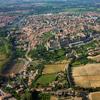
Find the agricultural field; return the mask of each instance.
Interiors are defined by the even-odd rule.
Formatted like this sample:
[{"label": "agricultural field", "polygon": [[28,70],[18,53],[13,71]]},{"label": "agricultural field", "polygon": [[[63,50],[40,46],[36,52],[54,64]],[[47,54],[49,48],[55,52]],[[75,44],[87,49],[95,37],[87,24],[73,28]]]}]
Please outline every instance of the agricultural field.
[{"label": "agricultural field", "polygon": [[89,96],[89,100],[100,100],[100,92],[92,92],[94,93],[90,93]]},{"label": "agricultural field", "polygon": [[43,85],[41,86],[46,86],[50,83],[56,79],[56,74],[46,74],[41,76],[40,76],[38,80],[37,79],[36,84]]},{"label": "agricultural field", "polygon": [[44,69],[43,70],[42,74],[49,74],[53,73],[64,72],[65,70],[65,66],[67,69],[68,63],[66,60],[62,60],[64,61],[59,62],[61,61],[55,62],[57,63],[45,65]]},{"label": "agricultural field", "polygon": [[95,60],[93,61],[100,62],[100,55],[96,55],[98,56],[88,56],[88,59]]},{"label": "agricultural field", "polygon": [[51,96],[50,100],[57,100],[59,99],[55,96]]},{"label": "agricultural field", "polygon": [[72,70],[72,76],[74,80],[76,86],[78,86],[86,88],[93,88],[100,87],[100,63],[96,64],[87,64],[82,66],[76,67],[75,66]]}]

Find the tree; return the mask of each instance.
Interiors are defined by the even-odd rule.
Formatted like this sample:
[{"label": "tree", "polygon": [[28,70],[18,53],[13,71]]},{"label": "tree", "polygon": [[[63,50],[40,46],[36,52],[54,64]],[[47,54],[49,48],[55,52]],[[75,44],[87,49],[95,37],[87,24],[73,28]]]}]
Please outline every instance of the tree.
[{"label": "tree", "polygon": [[44,93],[42,93],[39,95],[40,99],[41,100],[50,100],[50,94]]},{"label": "tree", "polygon": [[26,91],[25,94],[24,93],[21,97],[21,100],[33,100],[32,97],[32,96],[31,92]]}]

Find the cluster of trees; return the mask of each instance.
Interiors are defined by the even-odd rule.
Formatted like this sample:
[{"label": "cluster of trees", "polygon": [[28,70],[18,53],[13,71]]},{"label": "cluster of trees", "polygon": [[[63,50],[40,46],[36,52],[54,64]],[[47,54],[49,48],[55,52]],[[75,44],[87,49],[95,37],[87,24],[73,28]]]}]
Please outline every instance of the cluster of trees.
[{"label": "cluster of trees", "polygon": [[53,62],[61,60],[65,58],[65,53],[66,55],[65,49],[61,49],[53,51],[48,51],[44,45],[38,45],[36,49],[33,49],[30,53],[31,57],[34,59],[41,59],[47,62]]},{"label": "cluster of trees", "polygon": [[50,100],[50,94],[46,93],[40,93],[36,91],[30,92],[31,91],[26,91],[25,94],[22,95],[21,100]]},{"label": "cluster of trees", "polygon": [[25,53],[27,53],[21,49],[17,49],[16,47],[15,52],[15,56],[16,58],[20,57],[24,58],[22,57],[25,57]]},{"label": "cluster of trees", "polygon": [[83,65],[84,63],[84,65],[90,62],[93,62],[86,57],[84,56],[77,59],[74,59],[74,62],[72,64],[73,67],[80,65]]},{"label": "cluster of trees", "polygon": [[3,53],[9,55],[11,53],[12,47],[11,43],[9,42],[10,41],[6,39],[2,37],[0,39],[0,53],[1,51],[3,55]]},{"label": "cluster of trees", "polygon": [[7,36],[7,32],[8,32],[6,29],[6,27],[2,27],[4,28],[0,28],[0,37],[6,37]]}]

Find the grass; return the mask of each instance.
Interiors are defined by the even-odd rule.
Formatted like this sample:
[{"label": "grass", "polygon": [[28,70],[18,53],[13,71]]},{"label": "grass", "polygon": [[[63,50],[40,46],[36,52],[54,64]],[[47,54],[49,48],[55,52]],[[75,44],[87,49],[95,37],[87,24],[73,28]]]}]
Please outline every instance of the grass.
[{"label": "grass", "polygon": [[63,72],[65,71],[65,67],[66,67],[68,62],[64,60],[64,61],[61,62],[57,62],[53,64],[49,64],[44,66],[43,73],[41,74],[50,74],[54,73]]},{"label": "grass", "polygon": [[66,64],[52,64],[50,65],[45,65],[45,67],[43,71],[43,74],[48,74],[53,73],[64,72]]},{"label": "grass", "polygon": [[51,64],[45,65],[41,76],[37,79],[34,85],[35,85],[35,87],[41,86],[39,87],[43,86],[47,86],[54,81],[55,81],[56,77],[58,72],[64,72],[65,71],[65,67],[69,61],[67,60],[61,60],[63,61],[58,61],[53,64]]},{"label": "grass", "polygon": [[47,74],[40,76],[36,82],[36,84],[39,84],[43,86],[46,86],[50,83],[56,79],[56,74]]}]

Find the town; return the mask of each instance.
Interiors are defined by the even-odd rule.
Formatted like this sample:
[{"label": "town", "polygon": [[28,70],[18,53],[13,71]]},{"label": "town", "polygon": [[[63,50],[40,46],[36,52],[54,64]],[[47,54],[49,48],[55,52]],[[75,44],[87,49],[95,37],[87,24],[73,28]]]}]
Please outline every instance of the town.
[{"label": "town", "polygon": [[[94,98],[98,98],[97,100],[99,100],[100,96],[100,73],[99,75],[100,67],[100,12],[94,11],[89,11],[82,13],[65,12],[51,13],[53,12],[46,13],[32,14],[34,13],[29,14],[30,8],[23,10],[24,9],[18,10],[21,6],[24,7],[21,3],[20,6],[17,10],[13,9],[15,10],[14,14],[10,13],[13,11],[7,11],[11,14],[4,14],[7,12],[0,13],[0,100],[95,100]],[[32,4],[28,4],[25,1],[26,9],[30,5],[32,6]],[[35,4],[36,8],[37,10],[38,3]],[[44,5],[39,3],[39,7]],[[22,11],[24,14],[19,13]],[[13,8],[13,6],[10,7]]]}]

